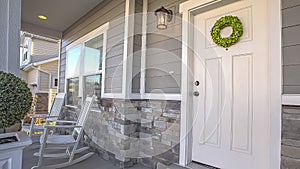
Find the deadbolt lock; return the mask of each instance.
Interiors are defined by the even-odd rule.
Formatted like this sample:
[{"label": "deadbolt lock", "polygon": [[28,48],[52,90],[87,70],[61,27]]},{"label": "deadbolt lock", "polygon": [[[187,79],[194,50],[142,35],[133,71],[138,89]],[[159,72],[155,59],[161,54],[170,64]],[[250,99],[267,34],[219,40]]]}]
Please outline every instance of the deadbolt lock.
[{"label": "deadbolt lock", "polygon": [[199,96],[201,94],[197,91],[194,91],[193,94],[195,96]]}]

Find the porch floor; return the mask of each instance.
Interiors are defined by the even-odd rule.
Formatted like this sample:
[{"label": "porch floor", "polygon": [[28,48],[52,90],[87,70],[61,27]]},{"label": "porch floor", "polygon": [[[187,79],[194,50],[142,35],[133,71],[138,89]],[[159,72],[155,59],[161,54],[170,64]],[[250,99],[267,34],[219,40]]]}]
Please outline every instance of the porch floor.
[{"label": "porch floor", "polygon": [[[120,167],[115,165],[114,164],[112,161],[107,161],[99,157],[96,154],[91,157],[79,163],[72,165],[68,167],[62,168],[65,169],[86,169],[84,168],[93,169],[120,169]],[[25,148],[23,152],[23,163],[22,169],[30,169],[37,164],[39,158],[32,155],[39,150],[38,148],[34,149],[33,149],[30,147],[26,148]],[[131,169],[150,169],[145,167],[140,164],[137,164],[130,168]],[[64,162],[64,160],[54,160],[56,161],[52,161],[51,160],[52,164],[56,164]],[[45,164],[48,161],[50,160],[45,160]]]},{"label": "porch floor", "polygon": [[[120,169],[120,166],[115,165],[113,161],[107,161],[98,156],[98,155],[94,154],[93,156],[79,163],[63,168],[64,169],[86,169],[84,168],[93,169]],[[23,156],[22,169],[30,169],[37,164],[38,160],[38,159],[39,158],[32,155],[40,149],[36,148],[32,148],[32,146],[25,148],[23,152]],[[166,166],[160,163],[157,165],[157,169],[213,169],[208,167],[207,167],[196,164],[193,164],[188,167],[183,167],[175,165]],[[46,160],[44,161],[46,165],[56,164],[65,162],[65,160],[64,159],[61,159],[57,160]],[[135,166],[128,168],[131,169],[150,169],[140,164],[133,165]],[[46,163],[50,161],[52,163]]]}]

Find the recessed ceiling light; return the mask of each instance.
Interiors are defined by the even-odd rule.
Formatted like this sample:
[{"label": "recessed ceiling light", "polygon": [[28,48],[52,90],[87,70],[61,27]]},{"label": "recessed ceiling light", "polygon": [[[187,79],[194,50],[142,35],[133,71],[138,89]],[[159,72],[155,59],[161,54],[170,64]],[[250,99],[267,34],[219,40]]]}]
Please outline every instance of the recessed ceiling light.
[{"label": "recessed ceiling light", "polygon": [[40,19],[45,20],[48,18],[44,15],[38,15],[39,20]]}]

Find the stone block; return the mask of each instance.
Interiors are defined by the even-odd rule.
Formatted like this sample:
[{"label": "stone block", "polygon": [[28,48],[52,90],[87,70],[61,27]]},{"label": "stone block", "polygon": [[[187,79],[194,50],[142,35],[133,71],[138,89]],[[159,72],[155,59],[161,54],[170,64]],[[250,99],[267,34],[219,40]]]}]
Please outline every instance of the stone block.
[{"label": "stone block", "polygon": [[156,109],[154,110],[153,111],[153,115],[155,119],[157,119],[162,116],[162,109]]},{"label": "stone block", "polygon": [[141,118],[141,114],[137,112],[136,113],[128,114],[122,114],[121,116],[121,120],[125,121],[134,122],[139,122],[137,121]]},{"label": "stone block", "polygon": [[129,149],[127,150],[122,150],[120,151],[120,155],[126,158],[137,158],[139,154],[138,151],[138,149]]},{"label": "stone block", "polygon": [[130,138],[129,136],[122,134],[118,132],[116,132],[116,137],[121,139],[126,140]]},{"label": "stone block", "polygon": [[154,126],[161,129],[166,129],[167,127],[167,122],[163,121],[154,121]]},{"label": "stone block", "polygon": [[282,153],[283,156],[288,157],[295,159],[299,159],[300,161],[300,148],[294,147],[292,146],[282,145],[281,149]]},{"label": "stone block", "polygon": [[123,162],[130,161],[130,159],[125,157],[121,154],[115,154],[115,158],[118,160],[122,161]]},{"label": "stone block", "polygon": [[180,124],[178,123],[167,123],[167,126],[168,130],[175,131],[179,132],[180,130]]},{"label": "stone block", "polygon": [[180,115],[179,114],[171,113],[163,113],[162,116],[175,119],[179,119],[180,117]]},{"label": "stone block", "polygon": [[119,149],[122,150],[129,150],[131,146],[131,144],[129,140],[128,142],[124,143],[124,142],[119,144]]},{"label": "stone block", "polygon": [[140,139],[139,143],[141,144],[142,148],[149,149],[154,149],[152,147],[153,145],[152,138],[148,139],[150,138],[142,138],[144,139]]},{"label": "stone block", "polygon": [[141,135],[139,135],[141,139],[146,138],[152,138],[152,134],[148,133],[140,132],[139,134]]},{"label": "stone block", "polygon": [[283,113],[296,114],[300,114],[300,107],[296,107],[284,106],[283,109]]},{"label": "stone block", "polygon": [[172,135],[173,133],[173,131],[169,129],[166,130],[161,133],[164,134]]},{"label": "stone block", "polygon": [[109,135],[115,136],[116,134],[116,130],[110,127],[109,126],[108,131]]},{"label": "stone block", "polygon": [[155,151],[157,154],[161,154],[165,152],[166,152],[171,149],[171,147],[172,143],[164,140],[159,141],[161,142],[155,141],[153,141],[153,147]]},{"label": "stone block", "polygon": [[160,101],[150,100],[148,105],[149,107],[158,109],[161,108],[162,110],[163,107],[161,106],[165,105],[161,102],[163,101]]},{"label": "stone block", "polygon": [[120,132],[125,135],[128,135],[132,133],[136,132],[136,126],[133,124],[129,124],[131,125],[121,125]]},{"label": "stone block", "polygon": [[92,141],[95,143],[97,143],[98,139],[97,137],[93,136],[92,137]]},{"label": "stone block", "polygon": [[281,160],[281,169],[299,169],[300,164],[300,160],[299,159],[295,159],[287,157],[282,157]]},{"label": "stone block", "polygon": [[151,113],[147,113],[146,115],[146,119],[153,120],[154,119],[154,115]]},{"label": "stone block", "polygon": [[152,136],[152,140],[159,141],[161,141],[161,137],[163,136],[156,134]]},{"label": "stone block", "polygon": [[161,116],[156,119],[155,120],[159,121],[163,121],[167,122],[169,118],[163,117]]},{"label": "stone block", "polygon": [[286,139],[288,139],[299,140],[300,136],[300,122],[299,120],[287,119],[283,119],[282,122],[282,137]]},{"label": "stone block", "polygon": [[300,148],[300,139],[298,140],[284,139],[282,139],[282,145],[285,145],[295,147]]},{"label": "stone block", "polygon": [[153,126],[152,122],[154,121],[147,119],[141,119],[141,126],[143,127],[152,128]]},{"label": "stone block", "polygon": [[164,134],[162,134],[162,139],[167,141],[174,142],[179,142],[179,137],[167,134],[162,133]]},{"label": "stone block", "polygon": [[142,107],[141,111],[144,112],[148,113],[152,113],[152,108]]},{"label": "stone block", "polygon": [[180,101],[168,101],[166,104],[166,109],[171,109],[180,110],[181,106]]},{"label": "stone block", "polygon": [[170,147],[172,146],[172,142],[170,140],[166,140],[162,139],[161,142],[161,143],[166,145]]},{"label": "stone block", "polygon": [[173,131],[172,135],[175,136],[180,137],[180,131]]}]

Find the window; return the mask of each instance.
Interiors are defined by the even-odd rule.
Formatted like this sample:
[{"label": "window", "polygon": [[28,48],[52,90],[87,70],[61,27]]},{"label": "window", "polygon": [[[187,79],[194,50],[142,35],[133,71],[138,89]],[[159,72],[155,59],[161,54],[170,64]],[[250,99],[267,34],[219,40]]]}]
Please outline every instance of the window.
[{"label": "window", "polygon": [[30,52],[32,45],[32,39],[29,37],[25,37],[22,44],[21,43],[20,50],[20,55],[21,65],[23,64],[27,64],[29,61],[31,52],[30,54]]},{"label": "window", "polygon": [[82,46],[78,45],[67,51],[67,76],[70,77],[79,76],[80,72],[80,57],[81,47]]},{"label": "window", "polygon": [[101,74],[96,75],[86,76],[84,78],[84,99],[86,96],[90,96],[94,94],[96,96],[95,101],[95,105],[94,103],[93,108],[96,108],[97,110],[97,106],[100,100],[101,94]]},{"label": "window", "polygon": [[99,71],[103,70],[102,69],[102,61],[103,43],[103,34],[93,39],[92,39],[85,43],[84,54],[84,73],[91,73]]},{"label": "window", "polygon": [[52,88],[57,88],[58,86],[58,78],[57,77],[53,77],[52,80]]},{"label": "window", "polygon": [[79,83],[79,78],[72,78],[67,80],[67,105],[71,105],[76,106],[78,103],[78,99]]},{"label": "window", "polygon": [[[108,27],[108,24],[106,24],[88,34],[67,47],[66,83],[67,98],[67,105],[77,106],[80,101],[79,98],[82,98],[82,102],[87,96],[96,95],[95,103],[100,103],[99,102],[103,88],[102,85],[102,77],[104,69],[104,66],[102,62],[104,59],[105,52],[105,47],[106,31]],[[94,103],[94,107],[98,106]]]},{"label": "window", "polygon": [[[23,55],[23,62],[25,62],[28,58],[28,53],[27,49],[24,48],[25,53]],[[25,52],[25,50],[26,50],[26,51]]]}]

